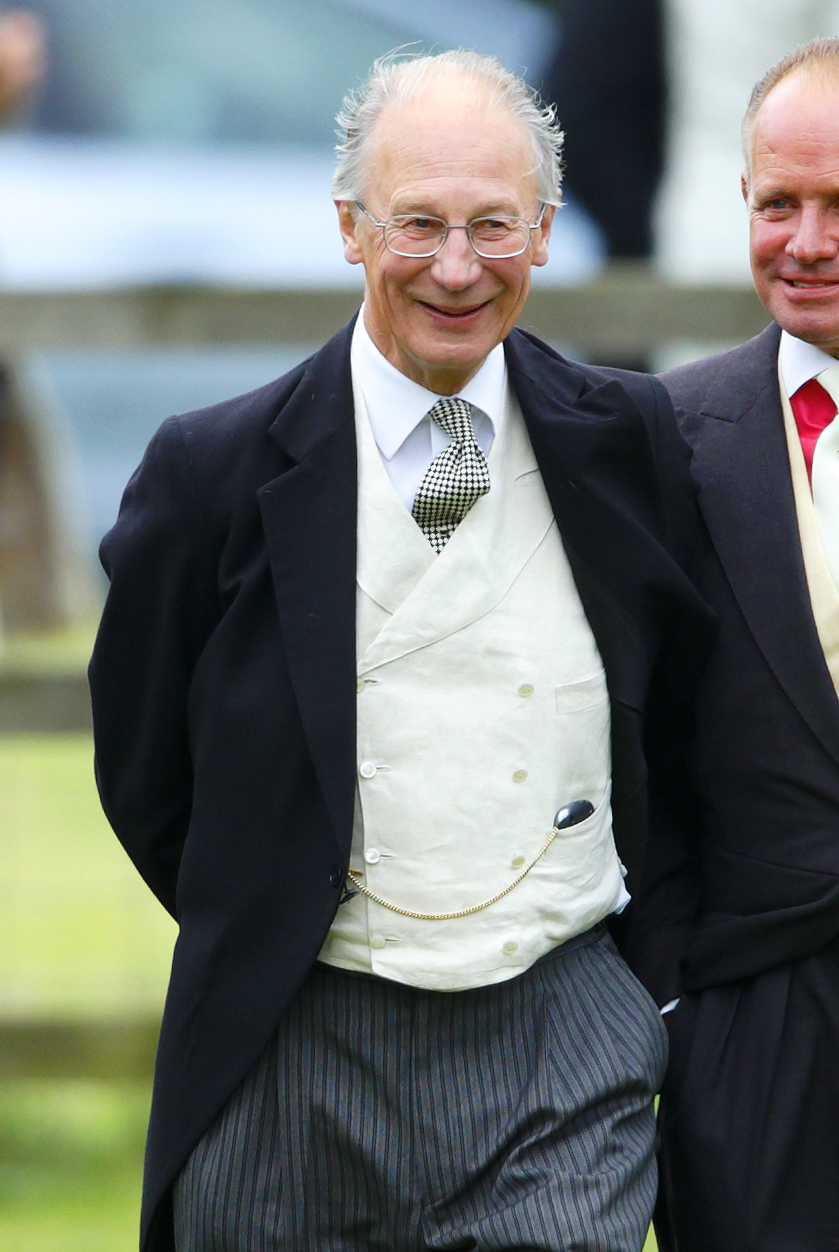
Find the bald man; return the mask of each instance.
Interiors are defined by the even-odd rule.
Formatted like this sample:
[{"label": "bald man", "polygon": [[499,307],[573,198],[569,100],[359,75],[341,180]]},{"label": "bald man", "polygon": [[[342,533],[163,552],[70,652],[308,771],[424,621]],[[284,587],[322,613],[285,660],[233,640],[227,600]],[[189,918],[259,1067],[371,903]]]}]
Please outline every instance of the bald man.
[{"label": "bald man", "polygon": [[661,1107],[665,1180],[659,1244],[683,1252],[820,1252],[839,1247],[839,647],[839,107],[839,39],[822,39],[802,47],[775,66],[755,87],[744,121],[744,195],[749,213],[753,282],[774,324],[756,339],[728,353],[664,375],[684,433],[695,450],[693,465],[709,539],[697,567],[698,587],[721,619],[718,640],[699,690],[697,735],[691,764],[700,800],[693,837],[680,844],[671,831],[650,858],[658,876],[644,905],[647,948],[641,966],[662,1001],[680,997],[669,1022],[672,1056]]}]

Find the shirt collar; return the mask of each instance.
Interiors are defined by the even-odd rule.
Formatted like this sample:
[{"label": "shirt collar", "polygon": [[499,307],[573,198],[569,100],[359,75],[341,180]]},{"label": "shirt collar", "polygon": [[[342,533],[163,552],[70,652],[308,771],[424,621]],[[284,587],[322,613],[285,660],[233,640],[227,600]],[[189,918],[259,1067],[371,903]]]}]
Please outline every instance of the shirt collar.
[{"label": "shirt collar", "polygon": [[[440,397],[407,377],[388,361],[374,344],[364,324],[364,308],[363,304],[354,328],[351,350],[351,363],[354,377],[362,392],[375,439],[382,456],[390,460]],[[492,350],[475,375],[457,395],[487,416],[494,432],[498,430],[506,388],[506,366],[503,347],[499,344]]]},{"label": "shirt collar", "polygon": [[779,353],[780,370],[787,396],[791,398],[800,387],[826,369],[837,364],[837,359],[818,347],[792,336],[786,331],[782,329]]}]

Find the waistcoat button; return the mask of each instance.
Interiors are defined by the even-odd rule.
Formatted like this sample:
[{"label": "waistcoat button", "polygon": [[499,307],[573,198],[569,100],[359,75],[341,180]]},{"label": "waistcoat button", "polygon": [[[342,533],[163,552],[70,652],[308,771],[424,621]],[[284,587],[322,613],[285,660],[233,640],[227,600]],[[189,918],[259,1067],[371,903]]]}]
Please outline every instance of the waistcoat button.
[{"label": "waistcoat button", "polygon": [[359,768],[359,772],[363,778],[368,779],[374,777],[377,771],[376,765],[370,761],[363,761]]}]

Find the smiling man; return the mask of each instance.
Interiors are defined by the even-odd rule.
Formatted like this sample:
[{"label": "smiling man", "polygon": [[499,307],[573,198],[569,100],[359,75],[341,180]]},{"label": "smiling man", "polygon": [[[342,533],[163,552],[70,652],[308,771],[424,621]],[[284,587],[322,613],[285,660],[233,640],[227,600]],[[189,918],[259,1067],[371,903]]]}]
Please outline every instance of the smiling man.
[{"label": "smiling man", "polygon": [[463,52],[382,63],[340,117],[345,135],[333,188],[347,259],[367,272],[361,314],[309,361],[261,391],[164,424],[127,490],[119,520],[102,545],[111,588],[91,668],[99,787],[110,820],[141,872],[180,926],[158,1056],[146,1170],[143,1247],[182,1252],[419,1252],[448,1249],[640,1252],[655,1192],[652,1101],[664,1068],[664,1032],[653,1002],[618,954],[605,924],[631,932],[629,897],[641,875],[647,824],[642,723],[657,803],[682,821],[678,748],[709,621],[682,569],[696,534],[686,455],[663,388],[649,378],[575,367],[515,327],[527,295],[531,265],[544,264],[559,191],[560,132],[526,87],[491,59]]},{"label": "smiling man", "polygon": [[[697,565],[698,586],[721,618],[718,641],[700,687],[693,767],[701,804],[693,837],[679,847],[673,831],[650,859],[662,871],[644,906],[650,942],[642,967],[664,996],[682,998],[669,1016],[672,1059],[661,1103],[665,1178],[659,1245],[687,1252],[824,1252],[839,1245],[839,698],[839,93],[839,39],[822,39],[800,48],[774,67],[755,87],[744,121],[744,194],[749,216],[754,285],[775,325],[734,351],[664,375],[684,430],[695,451],[693,464],[710,541]],[[669,988],[661,967],[665,954],[683,958],[678,978],[674,959]]]}]

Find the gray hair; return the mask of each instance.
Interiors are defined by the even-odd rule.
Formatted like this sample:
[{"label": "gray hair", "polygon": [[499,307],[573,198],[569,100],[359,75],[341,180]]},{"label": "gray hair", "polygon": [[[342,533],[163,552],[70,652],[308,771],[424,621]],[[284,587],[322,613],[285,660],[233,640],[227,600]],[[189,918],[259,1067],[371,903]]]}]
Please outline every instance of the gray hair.
[{"label": "gray hair", "polygon": [[761,107],[772,90],[785,78],[800,69],[824,82],[839,85],[839,37],[825,37],[814,39],[797,47],[772,66],[753,88],[740,130],[747,182],[751,180],[752,166],[752,138],[755,119]]},{"label": "gray hair", "polygon": [[332,197],[340,201],[364,199],[367,169],[366,150],[376,121],[388,103],[416,98],[434,76],[443,71],[453,71],[487,88],[490,95],[489,108],[502,107],[523,123],[533,152],[538,197],[541,203],[559,206],[561,202],[561,153],[564,136],[558,124],[553,106],[544,104],[536,92],[493,57],[462,49],[438,54],[406,56],[393,52],[375,61],[368,79],[359,90],[347,94],[336,118],[340,140],[336,148],[338,158],[333,181]]}]

